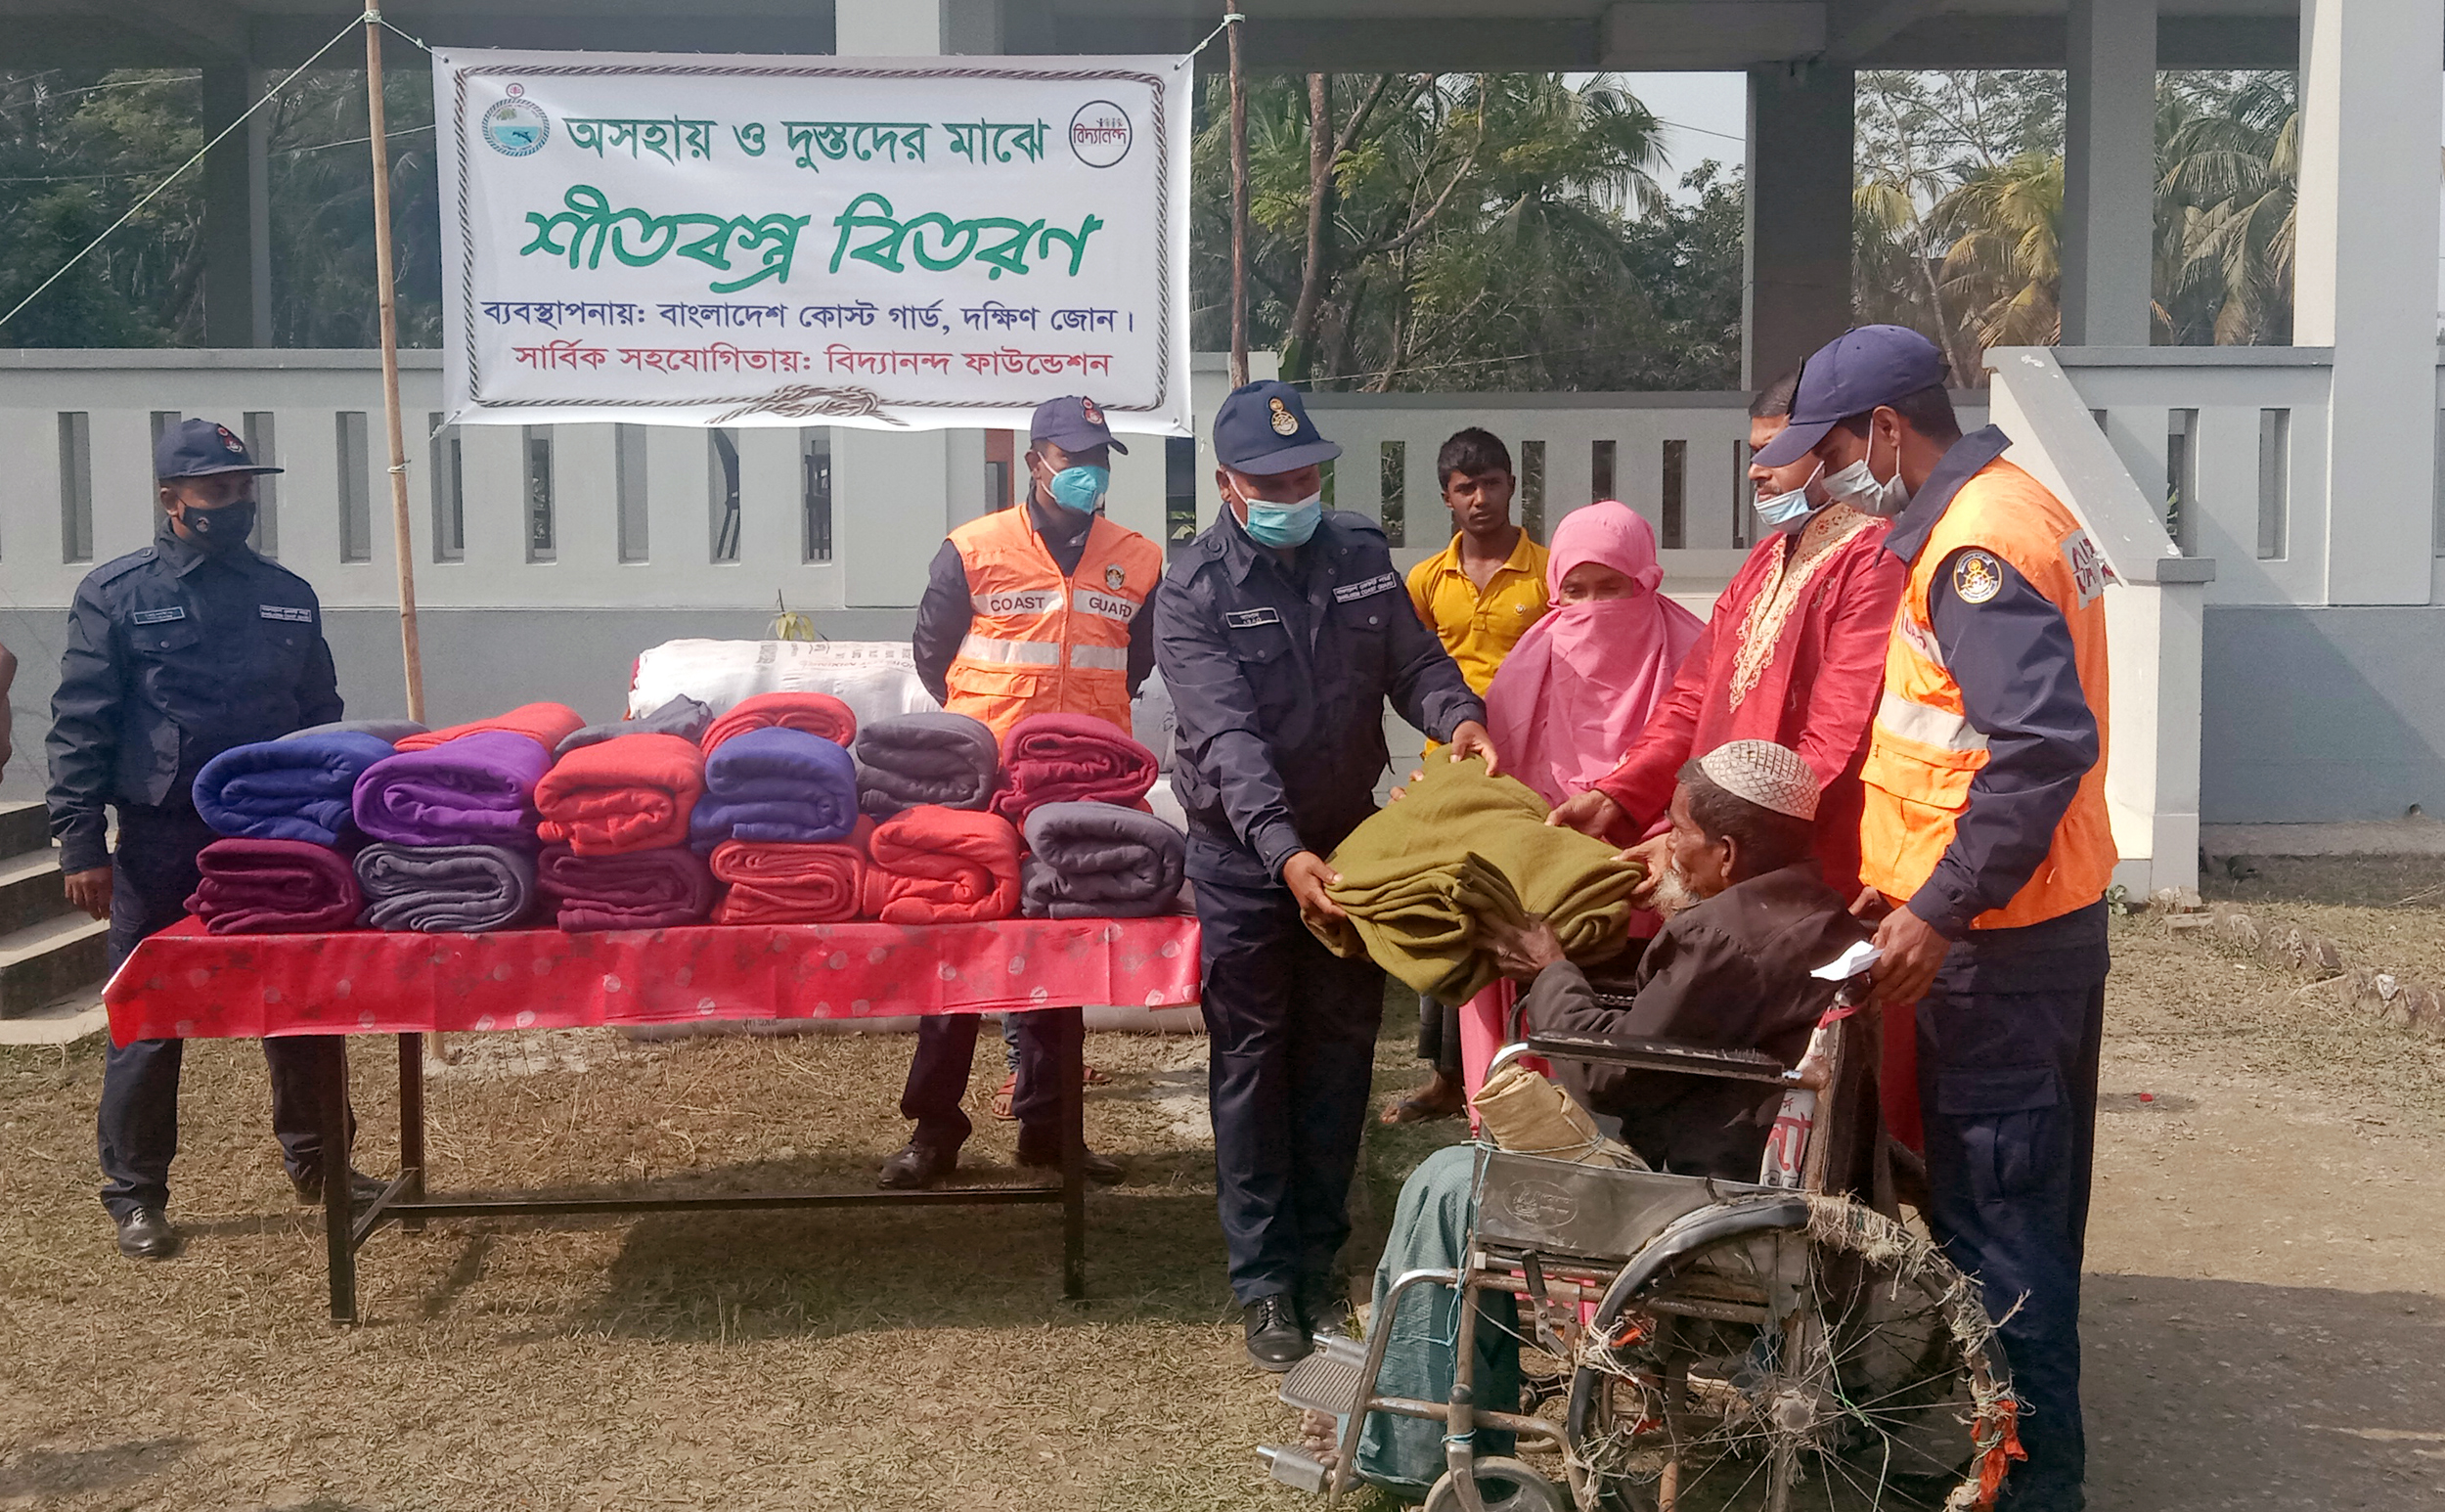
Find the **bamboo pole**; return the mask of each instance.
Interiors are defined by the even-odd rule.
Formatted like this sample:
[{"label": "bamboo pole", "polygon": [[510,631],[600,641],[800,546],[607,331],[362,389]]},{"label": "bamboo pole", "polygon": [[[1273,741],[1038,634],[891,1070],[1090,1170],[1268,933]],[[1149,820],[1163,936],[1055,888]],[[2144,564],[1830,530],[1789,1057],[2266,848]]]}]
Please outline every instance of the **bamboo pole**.
[{"label": "bamboo pole", "polygon": [[[1246,231],[1249,196],[1245,93],[1242,68],[1239,21],[1227,21],[1232,183],[1230,355],[1230,378],[1235,387],[1249,382],[1246,274]],[[1225,12],[1237,12],[1244,0],[1225,0]]]},{"label": "bamboo pole", "polygon": [[408,719],[421,723],[424,721],[424,695],[415,592],[413,551],[397,350],[397,326],[380,17],[377,0],[366,0],[365,34],[381,362],[389,459],[390,485],[407,712]]}]

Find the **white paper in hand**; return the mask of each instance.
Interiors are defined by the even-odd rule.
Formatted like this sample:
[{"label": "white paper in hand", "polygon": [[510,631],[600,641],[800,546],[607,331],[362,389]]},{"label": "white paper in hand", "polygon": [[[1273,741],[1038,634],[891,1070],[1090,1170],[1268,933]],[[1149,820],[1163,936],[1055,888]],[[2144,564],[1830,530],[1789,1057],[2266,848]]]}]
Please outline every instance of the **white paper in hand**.
[{"label": "white paper in hand", "polygon": [[1853,945],[1834,960],[1813,970],[1810,975],[1818,979],[1832,981],[1845,981],[1869,970],[1881,957],[1882,950],[1869,941],[1861,941]]}]

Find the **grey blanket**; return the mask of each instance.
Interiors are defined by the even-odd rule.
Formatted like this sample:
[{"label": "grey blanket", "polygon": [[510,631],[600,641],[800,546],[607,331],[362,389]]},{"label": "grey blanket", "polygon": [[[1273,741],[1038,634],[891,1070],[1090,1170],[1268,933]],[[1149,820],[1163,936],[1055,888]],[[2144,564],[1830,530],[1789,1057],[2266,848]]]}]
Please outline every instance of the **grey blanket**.
[{"label": "grey blanket", "polygon": [[990,728],[969,716],[941,712],[921,712],[878,720],[861,728],[856,743],[860,805],[864,813],[880,820],[909,808],[927,804],[971,811],[985,810],[999,781],[999,746]]},{"label": "grey blanket", "polygon": [[356,858],[355,870],[367,905],[361,922],[375,929],[435,933],[472,933],[509,927],[526,914],[536,894],[534,863],[529,856],[496,846],[467,845],[416,847],[379,843],[367,846]]},{"label": "grey blanket", "polygon": [[1171,912],[1178,899],[1183,878],[1184,837],[1179,830],[1153,815],[1112,804],[1089,802],[1044,804],[1030,812],[1023,829],[1030,853],[1021,867],[1022,913],[1034,917],[1139,917]]},{"label": "grey blanket", "polygon": [[364,719],[335,721],[294,732],[277,738],[285,740],[340,733],[364,734],[394,744],[409,735],[428,733],[426,726],[410,720]]},{"label": "grey blanket", "polygon": [[643,717],[585,726],[564,737],[556,748],[555,757],[564,757],[574,750],[625,734],[659,734],[674,735],[691,742],[699,741],[713,718],[713,711],[705,704],[685,694],[672,698]]}]

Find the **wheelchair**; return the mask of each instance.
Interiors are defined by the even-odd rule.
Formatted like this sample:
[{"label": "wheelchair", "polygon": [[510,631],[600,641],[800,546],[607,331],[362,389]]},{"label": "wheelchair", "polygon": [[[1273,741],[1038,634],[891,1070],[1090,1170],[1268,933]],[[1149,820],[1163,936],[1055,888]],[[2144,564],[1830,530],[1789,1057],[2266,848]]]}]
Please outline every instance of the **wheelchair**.
[{"label": "wheelchair", "polygon": [[[2018,1449],[2017,1400],[1978,1286],[1899,1216],[1895,1160],[1908,1154],[1884,1136],[1875,1084],[1879,1036],[1861,976],[1845,983],[1796,1068],[1761,1053],[1654,1040],[1532,1034],[1496,1061],[1520,1054],[1767,1084],[1787,1091],[1756,1183],[1600,1166],[1479,1146],[1474,1177],[1475,1216],[1459,1269],[1415,1269],[1395,1279],[1364,1342],[1329,1337],[1283,1378],[1282,1401],[1335,1417],[1338,1452],[1328,1460],[1289,1445],[1258,1450],[1275,1480],[1336,1499],[1352,1488],[1361,1432],[1370,1412],[1442,1422],[1446,1467],[1426,1497],[1426,1512],[1875,1512],[1889,1508],[1976,1509],[1990,1505]],[[1442,1403],[1381,1395],[1376,1384],[1401,1296],[1422,1285],[1457,1293],[1453,1386]],[[1474,1348],[1485,1299],[1501,1293],[1517,1298],[1518,1337],[1564,1367],[1527,1412],[1481,1410],[1473,1401]],[[1489,1430],[1515,1437],[1514,1455],[1479,1454],[1477,1437]]]}]

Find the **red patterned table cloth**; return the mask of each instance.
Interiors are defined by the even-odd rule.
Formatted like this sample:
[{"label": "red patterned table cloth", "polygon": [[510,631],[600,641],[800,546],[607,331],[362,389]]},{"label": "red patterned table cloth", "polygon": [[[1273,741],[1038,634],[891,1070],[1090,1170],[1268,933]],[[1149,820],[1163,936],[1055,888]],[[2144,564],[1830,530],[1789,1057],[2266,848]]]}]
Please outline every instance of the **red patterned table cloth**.
[{"label": "red patterned table cloth", "polygon": [[570,934],[552,929],[447,935],[362,931],[302,935],[210,935],[192,917],[140,943],[105,990],[113,1043],[161,1038],[261,1038],[289,1034],[457,1032],[741,1019],[854,1018],[1014,1010],[1108,1003],[1156,1007],[1196,1003],[1199,984],[1198,927],[1192,915],[1132,919],[1012,919],[986,923],[906,926],[875,923],[697,927]]}]

